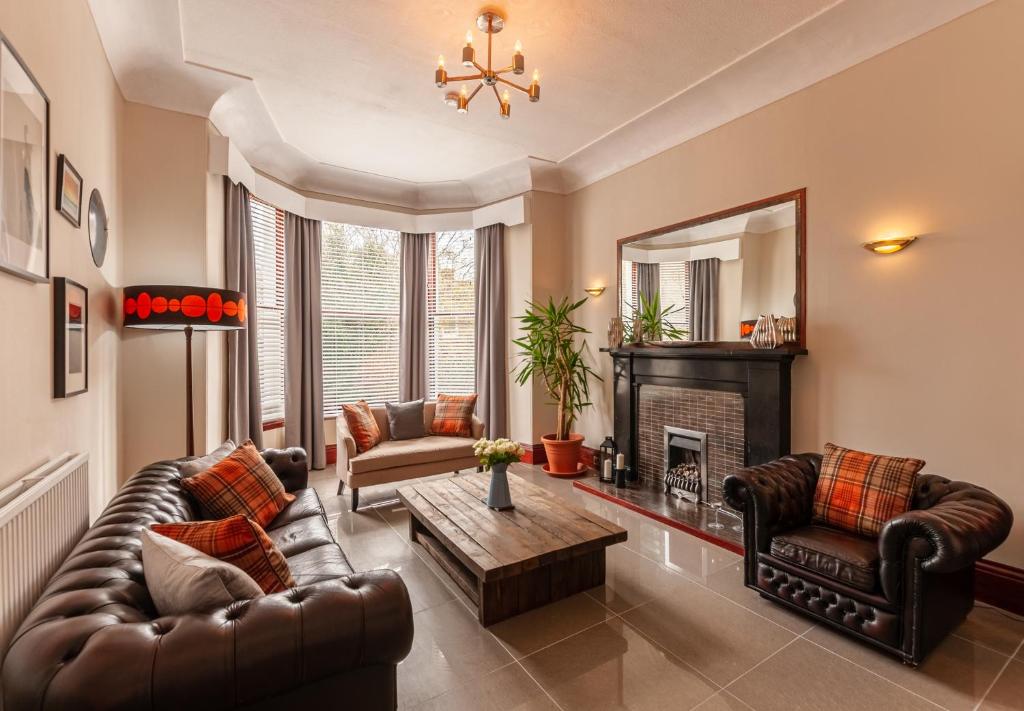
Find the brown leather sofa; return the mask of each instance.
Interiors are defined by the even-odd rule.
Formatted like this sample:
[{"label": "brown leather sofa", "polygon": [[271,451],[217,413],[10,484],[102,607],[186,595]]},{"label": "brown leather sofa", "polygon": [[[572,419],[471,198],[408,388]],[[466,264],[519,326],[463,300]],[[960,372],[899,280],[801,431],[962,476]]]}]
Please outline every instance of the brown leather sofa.
[{"label": "brown leather sofa", "polygon": [[55,574],[14,637],[1,670],[5,711],[56,709],[236,709],[343,708],[381,710],[396,708],[396,667],[412,648],[413,624],[408,591],[399,576],[391,571],[354,572],[331,534],[317,492],[307,486],[306,455],[302,449],[265,450],[264,458],[296,498],[266,529],[285,557],[299,587],[220,609],[159,618],[147,590],[140,555],[139,533],[153,523],[197,519],[197,511],[180,486],[179,461],[155,463],[132,476]]},{"label": "brown leather sofa", "polygon": [[820,454],[798,454],[736,472],[724,478],[723,493],[727,503],[744,513],[744,583],[764,597],[799,611],[859,639],[896,654],[909,664],[916,665],[951,631],[958,626],[974,605],[974,563],[1006,540],[1013,522],[1012,511],[1002,500],[983,488],[933,475],[918,475],[911,510],[888,521],[876,540],[811,523],[814,493],[822,458]]}]

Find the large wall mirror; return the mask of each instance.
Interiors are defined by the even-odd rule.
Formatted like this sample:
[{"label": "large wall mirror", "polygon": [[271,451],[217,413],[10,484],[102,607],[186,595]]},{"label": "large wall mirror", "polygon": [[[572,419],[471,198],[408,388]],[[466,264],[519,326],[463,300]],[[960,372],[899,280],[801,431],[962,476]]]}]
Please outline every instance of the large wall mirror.
[{"label": "large wall mirror", "polygon": [[643,303],[658,299],[661,311],[668,308],[666,338],[675,341],[710,342],[733,342],[746,340],[760,314],[796,319],[794,342],[805,347],[806,296],[805,283],[805,190],[803,189],[618,240],[618,299],[620,316],[630,324]]}]

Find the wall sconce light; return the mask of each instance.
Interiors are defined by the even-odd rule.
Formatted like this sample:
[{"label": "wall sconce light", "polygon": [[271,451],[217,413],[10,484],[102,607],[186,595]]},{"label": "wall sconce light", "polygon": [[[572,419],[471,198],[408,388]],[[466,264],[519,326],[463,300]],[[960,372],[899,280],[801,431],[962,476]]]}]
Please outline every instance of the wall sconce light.
[{"label": "wall sconce light", "polygon": [[918,238],[916,237],[905,237],[903,238],[881,239],[863,243],[863,247],[876,254],[885,255],[892,254],[902,250],[908,246]]},{"label": "wall sconce light", "polygon": [[607,287],[603,286],[585,288],[584,291],[593,297],[597,297],[604,293]]}]

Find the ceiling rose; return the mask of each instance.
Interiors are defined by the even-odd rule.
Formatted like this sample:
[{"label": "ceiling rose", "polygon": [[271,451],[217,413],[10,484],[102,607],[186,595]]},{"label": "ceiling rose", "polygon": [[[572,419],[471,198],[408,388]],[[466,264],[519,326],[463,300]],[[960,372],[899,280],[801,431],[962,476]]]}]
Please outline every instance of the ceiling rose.
[{"label": "ceiling rose", "polygon": [[532,103],[540,100],[539,72],[535,69],[530,84],[525,87],[501,76],[510,72],[515,75],[522,75],[525,70],[525,60],[519,40],[515,43],[512,64],[497,70],[492,69],[492,36],[504,28],[504,18],[496,13],[487,11],[481,14],[477,19],[477,28],[487,34],[487,59],[486,68],[476,61],[472,30],[466,32],[466,43],[462,50],[462,65],[467,68],[475,68],[478,73],[448,77],[443,55],[438,57],[438,66],[435,72],[435,83],[438,88],[446,87],[449,81],[456,82],[480,81],[470,93],[467,89],[467,85],[463,84],[458,92],[448,91],[445,95],[445,103],[456,108],[457,112],[461,114],[468,113],[469,104],[484,86],[490,86],[499,104],[499,114],[502,119],[509,119],[511,107],[508,88],[499,94],[496,84],[500,83],[526,93]]}]

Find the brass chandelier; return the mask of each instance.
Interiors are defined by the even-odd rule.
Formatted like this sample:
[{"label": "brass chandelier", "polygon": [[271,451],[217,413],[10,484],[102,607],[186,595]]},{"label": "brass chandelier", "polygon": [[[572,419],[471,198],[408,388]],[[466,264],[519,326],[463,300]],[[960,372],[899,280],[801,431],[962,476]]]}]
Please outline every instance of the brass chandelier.
[{"label": "brass chandelier", "polygon": [[469,104],[484,86],[491,87],[499,105],[499,114],[502,119],[508,119],[510,115],[510,100],[508,88],[499,95],[497,84],[500,83],[526,93],[532,103],[540,100],[539,72],[534,70],[531,83],[525,87],[501,76],[510,72],[515,75],[522,75],[525,70],[525,60],[519,40],[515,43],[512,64],[497,70],[492,69],[492,37],[504,28],[504,18],[493,11],[485,11],[477,19],[477,28],[487,34],[487,63],[485,68],[476,61],[472,30],[467,31],[465,45],[462,50],[462,65],[467,68],[475,68],[478,73],[448,77],[443,55],[438,57],[438,66],[435,72],[435,83],[438,88],[444,88],[450,82],[466,82],[479,80],[479,84],[471,92],[467,92],[467,85],[463,84],[459,92],[448,91],[444,99],[446,104],[455,107],[458,113],[464,114],[468,113]]}]

